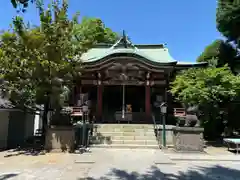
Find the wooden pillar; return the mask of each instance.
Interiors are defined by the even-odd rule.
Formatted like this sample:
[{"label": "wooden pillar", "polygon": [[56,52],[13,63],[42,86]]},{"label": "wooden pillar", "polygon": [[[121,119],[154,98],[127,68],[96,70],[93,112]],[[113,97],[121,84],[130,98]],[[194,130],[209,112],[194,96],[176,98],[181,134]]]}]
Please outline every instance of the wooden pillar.
[{"label": "wooden pillar", "polygon": [[150,94],[150,87],[151,86],[147,85],[145,87],[145,106],[146,120],[148,121],[150,119],[151,115],[151,109]]},{"label": "wooden pillar", "polygon": [[97,120],[101,121],[102,119],[102,97],[103,91],[102,91],[103,89],[101,79],[101,75],[102,74],[98,73],[98,80],[97,95]]},{"label": "wooden pillar", "polygon": [[145,86],[145,109],[146,117],[146,121],[149,121],[151,116],[151,99],[150,84],[149,79],[150,75],[148,72],[147,76],[147,80]]}]

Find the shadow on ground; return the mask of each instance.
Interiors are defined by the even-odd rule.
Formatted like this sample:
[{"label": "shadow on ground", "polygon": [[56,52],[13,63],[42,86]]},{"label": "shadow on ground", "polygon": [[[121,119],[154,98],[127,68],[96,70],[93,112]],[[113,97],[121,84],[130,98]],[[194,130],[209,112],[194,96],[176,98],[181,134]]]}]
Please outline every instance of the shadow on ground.
[{"label": "shadow on ground", "polygon": [[14,177],[18,175],[19,174],[12,173],[10,174],[8,174],[0,175],[0,180],[6,180]]},{"label": "shadow on ground", "polygon": [[98,127],[99,126],[95,125],[92,130],[92,134],[91,138],[90,142],[91,140],[91,144],[96,144],[94,145],[99,144],[108,144],[108,145],[112,144],[111,136],[105,136],[98,131]]},{"label": "shadow on ground", "polygon": [[22,155],[32,156],[45,155],[45,151],[44,153],[43,149],[27,148],[15,148],[17,149],[13,149],[5,151],[6,153],[6,155],[4,155],[5,158],[17,156]]},{"label": "shadow on ground", "polygon": [[117,169],[112,169],[109,174],[106,174],[105,177],[95,178],[87,177],[89,178],[80,178],[77,180],[110,180],[114,179],[125,180],[235,180],[240,179],[240,171],[223,167],[221,166],[215,166],[207,168],[205,167],[197,166],[194,168],[185,172],[179,171],[178,174],[169,173],[165,173],[161,171],[162,170],[155,166],[152,166],[149,171],[145,174],[140,174],[137,172],[130,172],[130,173],[123,170]]},{"label": "shadow on ground", "polygon": [[214,147],[227,147],[227,146],[223,141],[222,139],[218,139],[220,140],[210,141],[205,141],[205,145],[207,146]]}]

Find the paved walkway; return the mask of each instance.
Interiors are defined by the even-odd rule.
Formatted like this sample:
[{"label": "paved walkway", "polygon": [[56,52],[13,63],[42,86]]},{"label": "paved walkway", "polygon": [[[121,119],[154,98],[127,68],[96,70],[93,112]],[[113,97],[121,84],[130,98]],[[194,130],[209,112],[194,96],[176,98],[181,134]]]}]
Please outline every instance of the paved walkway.
[{"label": "paved walkway", "polygon": [[[151,150],[147,149],[143,150],[137,149],[132,150],[120,149],[92,149],[92,152],[83,154],[71,154],[53,153],[45,155],[32,156],[20,155],[5,157],[6,152],[0,153],[0,180],[6,179],[9,180],[56,180],[82,180],[86,179],[91,180],[161,180],[192,180],[198,180],[202,179],[207,180],[235,180],[240,179],[240,155],[228,155],[228,159],[218,161],[219,156],[191,154],[186,155],[173,153],[169,151],[165,153],[159,150]],[[191,157],[191,161],[185,159],[182,157]],[[210,156],[212,157],[212,161],[207,160]],[[178,156],[180,158],[176,160]]]}]

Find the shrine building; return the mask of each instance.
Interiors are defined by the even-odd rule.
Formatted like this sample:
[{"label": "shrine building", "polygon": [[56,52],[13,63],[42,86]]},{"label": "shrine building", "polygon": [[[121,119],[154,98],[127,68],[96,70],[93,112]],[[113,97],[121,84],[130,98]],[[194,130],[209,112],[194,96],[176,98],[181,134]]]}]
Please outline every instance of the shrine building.
[{"label": "shrine building", "polygon": [[168,105],[168,113],[173,114],[174,102],[171,96],[168,92],[169,88],[169,84],[174,78],[177,71],[188,68],[203,67],[207,65],[206,63],[195,63],[178,61],[173,58],[164,44],[160,44],[136,45],[131,42],[123,32],[122,37],[114,44],[100,44],[95,46],[82,55],[81,59],[83,62],[83,69],[81,79],[76,82],[72,105],[76,107],[80,107],[84,104],[87,104],[92,116],[91,117],[98,123],[119,123],[123,122],[134,123],[152,123],[152,116],[159,117],[160,112],[159,106],[162,102],[166,102]]}]

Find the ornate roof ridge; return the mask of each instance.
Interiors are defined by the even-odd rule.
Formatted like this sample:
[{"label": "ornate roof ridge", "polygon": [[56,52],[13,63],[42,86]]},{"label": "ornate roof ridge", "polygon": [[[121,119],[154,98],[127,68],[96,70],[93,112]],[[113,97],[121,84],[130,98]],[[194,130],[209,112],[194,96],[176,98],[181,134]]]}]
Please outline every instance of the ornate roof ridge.
[{"label": "ornate roof ridge", "polygon": [[130,47],[137,51],[138,50],[136,46],[132,43],[128,37],[125,32],[125,31],[124,29],[121,37],[120,37],[118,41],[116,41],[116,43],[111,46],[109,50],[110,50],[114,49],[119,46],[122,46],[127,49],[128,48]]},{"label": "ornate roof ridge", "polygon": [[[168,48],[164,45],[166,44],[134,44],[135,47],[140,48]],[[110,48],[115,44],[100,43],[99,43],[95,45],[94,44],[93,48]],[[124,46],[120,44],[116,47],[122,47]]]}]

